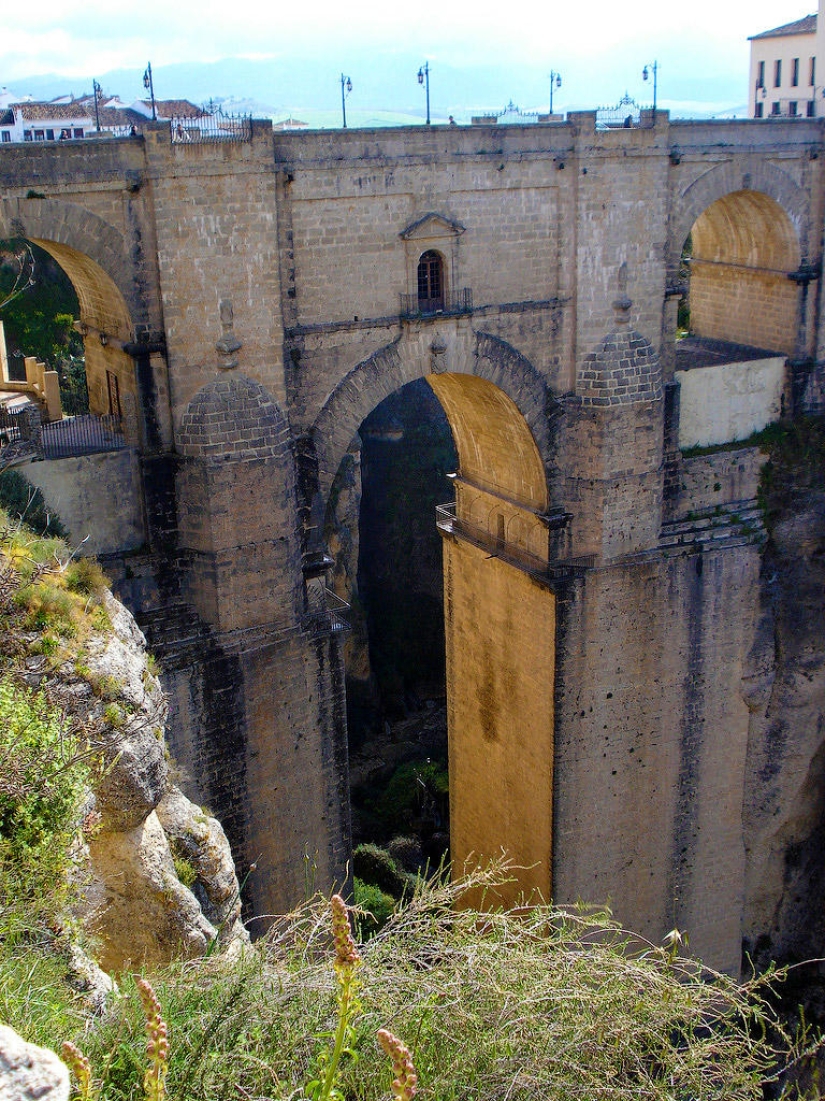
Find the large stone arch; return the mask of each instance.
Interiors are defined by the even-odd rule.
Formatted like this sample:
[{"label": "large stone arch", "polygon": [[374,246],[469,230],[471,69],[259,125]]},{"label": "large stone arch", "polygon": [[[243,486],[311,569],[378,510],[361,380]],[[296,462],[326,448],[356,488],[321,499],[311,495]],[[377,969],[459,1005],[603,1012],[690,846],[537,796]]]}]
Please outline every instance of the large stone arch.
[{"label": "large stone arch", "polygon": [[[417,332],[408,332],[355,366],[329,394],[310,431],[318,464],[319,489],[325,500],[342,460],[362,422],[381,401],[411,381],[428,376],[471,375],[493,384],[512,407],[514,431],[519,420],[531,439],[530,446],[524,441],[524,455],[532,448],[543,468],[545,484],[552,457],[551,425],[554,412],[560,408],[545,379],[525,357],[504,341],[492,335],[459,326],[447,333],[428,326]],[[534,491],[530,502],[537,507]],[[546,496],[539,507],[547,508]],[[507,403],[500,401],[502,415]]]},{"label": "large stone arch", "polygon": [[311,428],[319,464],[320,495],[325,498],[343,456],[365,417],[386,397],[414,379],[426,377],[447,415],[460,461],[453,505],[440,512],[438,526],[443,538],[444,615],[446,648],[450,790],[450,850],[455,870],[492,858],[505,849],[518,868],[513,883],[502,888],[501,901],[514,903],[521,893],[549,898],[552,890],[553,788],[556,627],[556,594],[548,570],[551,534],[547,470],[551,457],[551,420],[557,404],[541,374],[507,342],[458,322],[441,321],[407,329],[400,338],[355,367],[329,396]]},{"label": "large stone arch", "polygon": [[693,225],[703,212],[717,201],[732,193],[743,191],[760,192],[776,202],[788,218],[796,233],[799,244],[801,261],[807,261],[810,246],[808,241],[810,204],[809,195],[785,172],[768,162],[754,158],[736,158],[710,168],[681,191],[677,191],[672,201],[669,225],[667,263],[669,273],[675,276],[678,271],[682,248]]}]

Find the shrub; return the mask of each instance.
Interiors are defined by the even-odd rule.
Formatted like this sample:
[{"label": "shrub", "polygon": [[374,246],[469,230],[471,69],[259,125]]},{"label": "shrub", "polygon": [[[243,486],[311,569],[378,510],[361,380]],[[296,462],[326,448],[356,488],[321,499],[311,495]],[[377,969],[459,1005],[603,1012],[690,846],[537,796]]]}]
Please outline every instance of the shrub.
[{"label": "shrub", "polygon": [[371,883],[366,883],[357,876],[354,876],[354,902],[361,912],[357,917],[358,936],[363,940],[367,940],[384,927],[394,911],[395,901],[392,896]]},{"label": "shrub", "polygon": [[0,679],[0,1018],[35,1042],[55,1042],[54,1028],[76,1028],[78,1013],[67,981],[70,967],[69,950],[60,932],[72,893],[72,877],[78,873],[74,858],[82,805],[91,765],[77,741],[67,732],[61,712],[41,693],[33,693],[6,677]]},{"label": "shrub", "polygon": [[[611,1101],[670,1101],[674,1098],[701,1098],[705,1101],[761,1101],[764,1081],[774,1077],[778,1059],[787,1054],[789,1042],[763,1000],[765,981],[739,986],[730,979],[624,933],[607,916],[531,905],[516,912],[483,913],[455,908],[469,883],[422,887],[360,951],[358,974],[359,1013],[345,1044],[359,1057],[340,1061],[342,1096],[372,1101],[388,1097],[389,1071],[373,1040],[378,1029],[386,1026],[409,1041],[420,1077],[421,1097],[491,1101],[610,1097]],[[306,1097],[306,1082],[318,1077],[318,1048],[337,1034],[340,990],[329,966],[328,902],[323,899],[275,922],[259,948],[231,964],[218,958],[175,965],[152,978],[170,1035],[167,1093],[171,1101],[244,1097],[280,1099]],[[141,1007],[131,981],[124,981],[121,996],[83,1042],[94,1068],[101,1068],[103,1100],[118,1101],[140,1097],[145,1063]],[[475,890],[501,882],[501,870],[475,878]]]},{"label": "shrub", "polygon": [[372,843],[364,843],[357,846],[353,853],[353,874],[366,884],[373,885],[395,900],[399,900],[415,880],[401,870],[391,855],[384,849]]},{"label": "shrub", "polygon": [[23,521],[39,535],[64,537],[68,534],[57,513],[48,510],[40,489],[31,485],[17,470],[6,470],[0,474],[0,505],[12,518]]}]

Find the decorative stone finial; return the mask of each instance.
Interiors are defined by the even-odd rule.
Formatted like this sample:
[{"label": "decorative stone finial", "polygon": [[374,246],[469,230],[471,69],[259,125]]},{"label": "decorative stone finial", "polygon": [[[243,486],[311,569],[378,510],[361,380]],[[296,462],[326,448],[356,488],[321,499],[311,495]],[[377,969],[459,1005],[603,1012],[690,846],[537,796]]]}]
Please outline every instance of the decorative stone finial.
[{"label": "decorative stone finial", "polygon": [[220,366],[225,369],[231,369],[238,366],[239,360],[235,353],[242,347],[242,343],[236,336],[234,330],[234,313],[231,299],[221,299],[219,303],[220,319],[223,334],[216,344],[216,348],[220,356]]},{"label": "decorative stone finial", "polygon": [[448,350],[446,342],[440,334],[436,332],[430,346],[431,358],[431,373],[443,373],[446,369],[446,365],[440,363],[439,360]]},{"label": "decorative stone finial", "polygon": [[618,296],[612,303],[615,313],[616,324],[621,327],[629,323],[629,312],[632,305],[632,301],[627,294],[627,264],[624,260],[619,268],[618,277],[618,288],[619,292]]}]

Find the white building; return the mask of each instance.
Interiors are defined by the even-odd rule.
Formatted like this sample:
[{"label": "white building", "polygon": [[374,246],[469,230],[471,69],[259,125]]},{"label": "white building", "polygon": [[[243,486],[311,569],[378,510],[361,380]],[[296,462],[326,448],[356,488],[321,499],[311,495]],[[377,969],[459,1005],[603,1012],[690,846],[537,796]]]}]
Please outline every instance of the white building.
[{"label": "white building", "polygon": [[[152,117],[152,103],[140,100],[128,107],[116,97],[102,97],[97,100],[91,94],[80,98],[62,97],[46,102],[17,100],[3,88],[0,92],[0,143],[19,142],[45,142],[101,136],[125,136],[140,132],[142,125]],[[158,121],[174,121],[181,140],[192,140],[201,131],[215,126],[214,116],[186,100],[165,100],[154,103]]]},{"label": "white building", "polygon": [[825,56],[822,49],[825,32],[825,0],[819,0],[819,12],[750,37],[751,49],[749,91],[749,118],[782,117],[819,117],[825,114]]}]

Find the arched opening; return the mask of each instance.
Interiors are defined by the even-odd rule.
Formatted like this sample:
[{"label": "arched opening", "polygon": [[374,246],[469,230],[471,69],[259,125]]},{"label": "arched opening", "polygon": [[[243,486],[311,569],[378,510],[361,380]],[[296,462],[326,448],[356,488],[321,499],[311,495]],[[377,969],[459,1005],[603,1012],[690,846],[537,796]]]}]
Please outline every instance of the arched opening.
[{"label": "arched opening", "polygon": [[689,335],[697,339],[717,341],[793,355],[797,336],[798,288],[792,277],[800,267],[800,248],[796,232],[786,212],[775,200],[758,191],[740,190],[724,196],[707,207],[695,221],[683,249],[684,266],[689,277],[688,312],[682,314]]},{"label": "arched opening", "polygon": [[[507,901],[534,891],[549,898],[551,887],[553,734],[555,655],[555,598],[547,567],[549,558],[548,493],[543,461],[527,423],[512,399],[493,383],[475,375],[447,372],[426,377],[444,410],[459,461],[451,479],[456,499],[438,510],[438,527],[441,537],[448,725],[450,857],[459,874],[465,865],[507,853],[519,867]],[[361,430],[366,440],[374,433],[389,456],[407,431],[392,400],[384,420],[367,417]],[[332,534],[330,546],[339,556],[345,536]],[[407,565],[390,556],[383,566],[389,571]],[[340,473],[330,498],[337,506],[342,482]],[[407,777],[425,789],[431,776]],[[360,527],[360,556],[370,534]],[[432,526],[432,514],[416,522]],[[415,607],[409,617],[415,631]]]},{"label": "arched opening", "polygon": [[777,201],[760,191],[739,190],[717,199],[695,219],[682,250],[681,277],[687,280],[688,294],[679,305],[675,367],[680,389],[679,442],[681,447],[717,445],[747,438],[780,418],[787,386],[786,357],[795,353],[805,312],[805,280],[800,276],[801,248],[789,215]]},{"label": "arched opening", "polygon": [[326,543],[336,562],[334,588],[351,604],[351,630],[345,642],[352,823],[356,876],[361,872],[359,845],[367,843],[387,849],[409,872],[428,863],[435,868],[448,849],[447,733],[442,554],[441,541],[434,520],[436,507],[451,494],[449,476],[457,467],[456,451],[444,411],[425,379],[418,379],[402,387],[378,404],[362,423],[355,442],[342,463],[333,486],[326,521]]},{"label": "arched opening", "polygon": [[418,305],[419,312],[423,314],[430,314],[444,310],[446,288],[445,283],[445,270],[444,259],[440,253],[432,249],[428,249],[420,257],[417,270],[417,283]]},{"label": "arched opening", "polygon": [[[0,242],[0,256],[5,261],[0,272],[0,321],[8,324],[9,354],[3,354],[0,387],[0,466],[16,465],[11,477],[15,483],[21,478],[41,492],[49,508],[56,511],[69,538],[89,554],[134,549],[146,541],[137,470],[127,449],[138,444],[136,365],[129,350],[133,335],[130,313],[114,280],[89,256],[66,244],[32,235]],[[73,467],[51,460],[72,460],[111,453],[111,457]],[[9,491],[13,498],[21,489],[15,484]]]},{"label": "arched opening", "polygon": [[60,265],[44,250],[25,240],[14,239],[0,242],[0,321],[3,325],[5,342],[0,348],[0,356],[5,351],[4,379],[19,382],[26,382],[26,358],[34,357],[57,374],[62,409],[69,414],[88,412],[88,395],[86,383],[83,341],[73,324],[80,315],[80,307],[74,287]]}]

